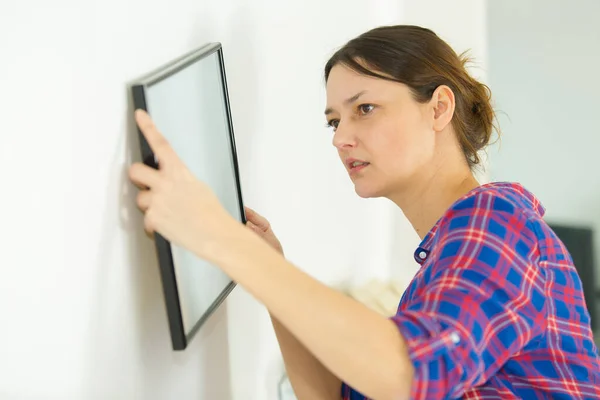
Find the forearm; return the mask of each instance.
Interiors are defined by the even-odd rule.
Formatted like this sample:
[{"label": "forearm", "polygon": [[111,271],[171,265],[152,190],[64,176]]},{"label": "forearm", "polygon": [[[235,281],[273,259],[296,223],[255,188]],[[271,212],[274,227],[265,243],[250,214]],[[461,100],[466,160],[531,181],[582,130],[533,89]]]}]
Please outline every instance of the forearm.
[{"label": "forearm", "polygon": [[412,369],[404,341],[393,323],[365,306],[322,284],[288,262],[259,238],[234,229],[227,241],[227,247],[216,246],[210,256],[232,279],[240,284],[268,308],[272,315],[284,325],[325,367],[342,380],[349,383],[369,397],[381,399],[392,398],[396,400],[408,397],[412,378]]},{"label": "forearm", "polygon": [[307,350],[305,346],[296,339],[287,328],[271,314],[271,319],[284,360],[286,371],[295,393],[296,397],[300,400],[340,400],[341,380],[335,376],[318,360]]}]

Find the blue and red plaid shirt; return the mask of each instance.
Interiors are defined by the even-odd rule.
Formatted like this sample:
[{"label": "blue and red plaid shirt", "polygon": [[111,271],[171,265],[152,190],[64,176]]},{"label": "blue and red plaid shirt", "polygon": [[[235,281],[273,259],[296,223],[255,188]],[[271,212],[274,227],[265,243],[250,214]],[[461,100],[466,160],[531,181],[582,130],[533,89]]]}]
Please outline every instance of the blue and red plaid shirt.
[{"label": "blue and red plaid shirt", "polygon": [[[434,400],[439,399],[600,399],[600,359],[594,342],[581,282],[567,249],[543,220],[544,210],[538,199],[520,185],[513,183],[490,183],[474,189],[453,204],[425,237],[415,252],[415,259],[421,266],[402,298],[393,320],[407,344],[415,372],[410,399]],[[344,383],[341,397],[345,400],[362,400],[367,398]]]}]

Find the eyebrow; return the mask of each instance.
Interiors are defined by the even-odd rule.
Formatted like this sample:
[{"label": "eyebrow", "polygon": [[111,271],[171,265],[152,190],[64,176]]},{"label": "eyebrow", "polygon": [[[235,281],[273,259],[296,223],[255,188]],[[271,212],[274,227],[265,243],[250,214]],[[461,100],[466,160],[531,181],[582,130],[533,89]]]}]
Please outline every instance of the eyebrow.
[{"label": "eyebrow", "polygon": [[[368,91],[364,90],[360,92],[345,100],[344,103],[346,105],[350,104],[354,102],[360,98],[360,97]],[[334,111],[333,108],[329,107],[325,109],[324,114],[326,115],[330,114]]]}]

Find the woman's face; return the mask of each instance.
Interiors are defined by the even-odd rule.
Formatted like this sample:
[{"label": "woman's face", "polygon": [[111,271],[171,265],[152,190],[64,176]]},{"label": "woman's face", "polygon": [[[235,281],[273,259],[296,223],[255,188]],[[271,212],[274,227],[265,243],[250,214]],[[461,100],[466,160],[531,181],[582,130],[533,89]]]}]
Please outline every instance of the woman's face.
[{"label": "woman's face", "polygon": [[355,186],[356,193],[362,197],[391,197],[396,192],[402,192],[414,181],[433,159],[435,149],[434,108],[429,102],[422,104],[417,102],[406,85],[360,74],[338,63],[331,71],[327,83],[327,98],[326,119],[334,132],[333,143]]}]

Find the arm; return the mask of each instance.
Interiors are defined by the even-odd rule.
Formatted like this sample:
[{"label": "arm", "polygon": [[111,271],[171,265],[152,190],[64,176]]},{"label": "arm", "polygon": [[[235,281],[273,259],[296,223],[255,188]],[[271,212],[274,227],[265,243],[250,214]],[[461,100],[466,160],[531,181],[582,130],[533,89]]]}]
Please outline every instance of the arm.
[{"label": "arm", "polygon": [[297,398],[300,400],[329,400],[340,399],[340,391],[341,383],[340,379],[336,377],[320,362],[307,350],[305,346],[292,335],[286,327],[271,314],[271,319],[284,360],[286,370]]},{"label": "arm", "polygon": [[141,163],[134,164],[130,170],[131,180],[142,189],[137,198],[138,207],[145,212],[144,226],[147,231],[160,233],[165,238],[191,251],[201,258],[216,265],[267,307],[271,312],[325,367],[342,380],[350,382],[369,397],[399,400],[407,397],[410,391],[412,371],[404,342],[393,323],[365,306],[322,284],[296,268],[258,236],[249,231],[228,213],[208,186],[194,178],[144,111],[136,110],[136,121],[159,162],[159,168],[155,169]]},{"label": "arm", "polygon": [[[291,264],[261,239],[239,226],[233,224],[227,227],[227,237],[216,242],[227,245],[215,244],[208,252],[209,260],[220,266],[232,279],[240,284],[268,308],[272,316],[282,323],[301,344],[320,361],[322,365],[341,380],[347,382],[370,398],[398,400],[408,398],[412,380],[412,365],[409,359],[405,343],[393,322],[358,302],[322,284]],[[202,253],[206,258],[207,250]]]},{"label": "arm", "polygon": [[[340,399],[341,381],[323,366],[289,331],[280,321],[270,313],[273,326],[285,364],[285,368],[297,398],[301,400],[325,400]],[[280,254],[284,255],[283,249],[268,220],[253,209],[245,206],[246,220],[246,225]]]},{"label": "arm", "polygon": [[[545,275],[533,260],[539,256],[535,231],[514,206],[501,199],[482,195],[475,199],[466,200],[449,215],[445,231],[438,230],[436,237],[443,237],[437,245],[435,267],[420,276],[427,284],[410,301],[410,306],[392,319],[387,319],[348,297],[327,287],[296,268],[260,238],[247,230],[229,215],[206,185],[194,179],[144,112],[137,110],[137,122],[161,164],[158,171],[138,162],[130,170],[131,179],[143,189],[138,195],[137,204],[145,212],[144,225],[147,231],[161,233],[164,237],[215,264],[266,306],[274,316],[333,374],[371,398],[400,400],[408,398],[431,399],[455,397],[492,376],[505,362],[546,329]],[[198,210],[204,210],[197,219],[190,220],[190,215],[198,215]]]},{"label": "arm", "polygon": [[420,278],[428,280],[404,309],[391,319],[382,317],[356,302],[322,285],[252,239],[235,233],[228,248],[214,253],[216,263],[257,297],[326,368],[369,398],[386,399],[437,399],[457,397],[493,376],[510,358],[543,333],[546,325],[545,282],[544,274],[536,264],[537,242],[534,229],[519,211],[506,212],[507,205],[485,198],[476,210],[464,208],[456,212],[439,232],[432,267]]}]

